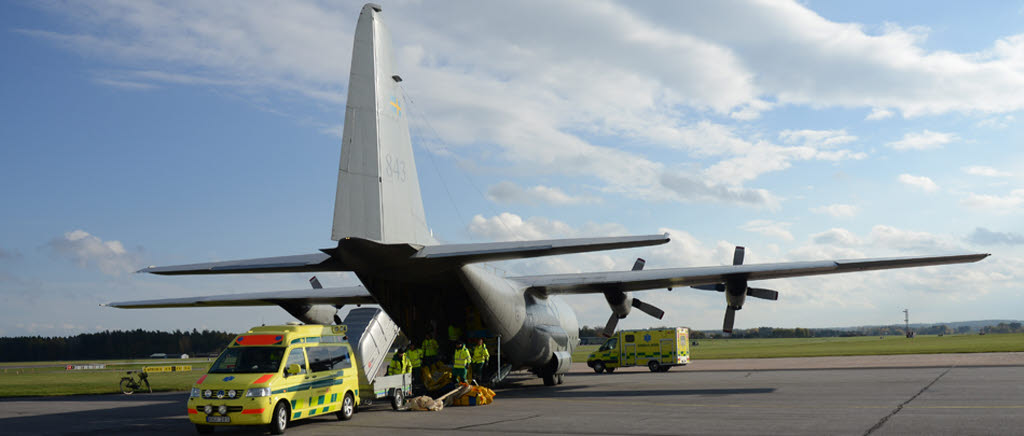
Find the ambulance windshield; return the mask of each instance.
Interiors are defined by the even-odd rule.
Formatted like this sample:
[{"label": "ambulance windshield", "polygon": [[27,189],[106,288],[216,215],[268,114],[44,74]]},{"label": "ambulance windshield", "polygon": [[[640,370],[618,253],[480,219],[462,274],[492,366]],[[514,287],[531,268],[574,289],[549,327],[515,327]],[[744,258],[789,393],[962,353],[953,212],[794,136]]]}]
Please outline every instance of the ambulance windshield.
[{"label": "ambulance windshield", "polygon": [[611,338],[599,348],[599,351],[603,351],[608,350],[615,349],[617,345],[617,338]]},{"label": "ambulance windshield", "polygon": [[275,372],[279,370],[285,347],[234,347],[226,350],[210,368],[209,373],[262,373]]}]

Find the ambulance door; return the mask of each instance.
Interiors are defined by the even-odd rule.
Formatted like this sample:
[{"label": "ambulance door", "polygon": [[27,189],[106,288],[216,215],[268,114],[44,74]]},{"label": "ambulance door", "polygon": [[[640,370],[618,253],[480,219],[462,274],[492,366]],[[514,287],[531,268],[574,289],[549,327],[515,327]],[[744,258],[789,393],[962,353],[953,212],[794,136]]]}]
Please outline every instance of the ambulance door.
[{"label": "ambulance door", "polygon": [[635,335],[631,333],[629,334],[623,334],[622,357],[622,366],[635,366],[637,359],[637,347],[635,341]]},{"label": "ambulance door", "polygon": [[308,357],[310,370],[311,386],[309,393],[309,402],[310,412],[305,416],[312,416],[321,414],[329,411],[329,401],[328,390],[333,385],[334,375],[331,352],[331,349],[326,345],[306,347]]},{"label": "ambulance door", "polygon": [[676,360],[677,352],[675,346],[676,341],[673,337],[668,339],[662,339],[659,341],[660,345],[660,357],[659,361],[663,364],[673,364],[677,363]]},{"label": "ambulance door", "polygon": [[296,419],[300,417],[305,416],[304,411],[308,408],[308,404],[303,400],[307,397],[309,386],[309,374],[307,364],[306,356],[302,347],[295,347],[290,350],[285,362],[285,370],[290,365],[295,364],[299,366],[300,370],[299,374],[287,375],[284,379],[283,385],[291,398],[290,404],[292,412],[292,419]]}]

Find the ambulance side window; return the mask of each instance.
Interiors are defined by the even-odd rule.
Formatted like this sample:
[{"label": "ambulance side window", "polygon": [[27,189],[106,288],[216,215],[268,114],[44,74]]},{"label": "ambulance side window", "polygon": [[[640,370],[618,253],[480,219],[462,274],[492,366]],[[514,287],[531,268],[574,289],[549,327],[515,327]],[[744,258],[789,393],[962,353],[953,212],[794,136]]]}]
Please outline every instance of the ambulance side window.
[{"label": "ambulance side window", "polygon": [[337,370],[349,368],[353,365],[352,364],[348,348],[341,345],[333,345],[328,347],[327,347],[331,352],[331,370]]},{"label": "ambulance side window", "polygon": [[624,342],[628,343],[632,343],[635,342],[635,338],[634,335],[630,334],[631,335],[624,335]]},{"label": "ambulance side window", "polygon": [[287,359],[285,363],[285,369],[292,364],[297,364],[301,369],[298,374],[306,374],[306,362],[304,354],[302,348],[295,348],[290,351]]},{"label": "ambulance side window", "polygon": [[329,371],[332,369],[330,348],[326,346],[321,346],[317,347],[310,347],[306,349],[309,360],[310,371],[313,372]]}]

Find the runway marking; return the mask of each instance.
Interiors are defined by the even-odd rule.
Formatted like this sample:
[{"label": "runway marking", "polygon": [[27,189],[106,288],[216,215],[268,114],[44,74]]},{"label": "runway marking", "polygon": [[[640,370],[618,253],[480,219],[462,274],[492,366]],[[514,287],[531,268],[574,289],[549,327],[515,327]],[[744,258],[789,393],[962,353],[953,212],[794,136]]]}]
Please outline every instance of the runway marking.
[{"label": "runway marking", "polygon": [[873,426],[864,433],[864,436],[867,436],[879,429],[892,417],[899,413],[905,406],[922,394],[944,376],[957,366],[954,365],[949,367],[910,398],[899,405],[887,415],[882,418]]}]

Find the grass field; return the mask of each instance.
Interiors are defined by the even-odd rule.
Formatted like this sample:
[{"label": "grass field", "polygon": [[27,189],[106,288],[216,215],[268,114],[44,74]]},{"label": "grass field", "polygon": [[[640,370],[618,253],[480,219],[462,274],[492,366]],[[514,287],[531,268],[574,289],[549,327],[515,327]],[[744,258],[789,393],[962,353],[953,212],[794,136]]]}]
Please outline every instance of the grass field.
[{"label": "grass field", "polygon": [[[922,336],[911,339],[895,336],[888,336],[883,339],[878,337],[763,339],[707,339],[699,340],[699,345],[690,347],[691,359],[715,359],[793,357],[868,355],[959,353],[1004,352],[1024,352],[1024,334],[1011,334],[969,335]],[[573,354],[573,362],[585,362],[588,355],[597,349],[597,345],[580,346]]]},{"label": "grass field", "polygon": [[[156,361],[133,362],[129,361],[124,364],[108,364],[105,370],[66,370],[65,365],[71,363],[104,363],[100,361],[77,361],[75,362],[49,362],[5,363],[0,373],[0,397],[23,396],[52,396],[82,394],[101,394],[120,393],[119,385],[121,377],[125,376],[127,370],[139,370],[146,366],[164,366],[172,363]],[[191,365],[193,370],[189,372],[163,372],[150,374],[148,378],[153,391],[181,391],[190,389],[191,385],[202,375],[206,373],[210,363],[207,359],[197,359],[186,363],[173,363],[177,365]],[[31,366],[31,368],[13,368],[9,366]]]},{"label": "grass field", "polygon": [[[920,336],[913,339],[891,336],[880,339],[876,337],[779,339],[704,339],[696,346],[691,346],[691,358],[698,360],[713,359],[871,355],[997,352],[1024,352],[1024,334],[992,334],[983,336],[975,335]],[[108,362],[106,370],[65,370],[65,364],[87,362],[47,362],[5,363],[0,366],[0,397],[119,393],[119,381],[126,371],[140,369],[144,366],[191,365],[194,371],[154,373],[148,377],[154,391],[186,391],[205,372],[210,364],[209,359],[193,359],[185,363],[154,360],[118,362],[114,364]],[[573,355],[573,362],[585,362],[588,355],[597,349],[597,345],[577,347]]]}]

